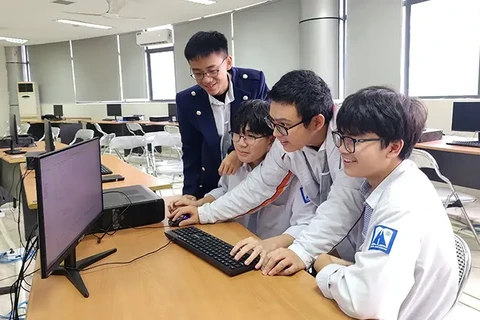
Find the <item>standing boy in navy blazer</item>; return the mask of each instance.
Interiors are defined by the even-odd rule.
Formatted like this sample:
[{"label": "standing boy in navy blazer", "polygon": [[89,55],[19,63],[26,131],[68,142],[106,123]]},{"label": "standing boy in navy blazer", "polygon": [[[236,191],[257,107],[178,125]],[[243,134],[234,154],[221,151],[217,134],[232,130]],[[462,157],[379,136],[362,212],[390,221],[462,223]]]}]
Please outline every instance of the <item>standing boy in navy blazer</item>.
[{"label": "standing boy in navy blazer", "polygon": [[184,53],[191,69],[191,76],[198,84],[176,94],[177,114],[183,147],[184,185],[183,194],[201,198],[209,191],[216,188],[220,177],[218,173],[232,174],[240,165],[235,152],[228,153],[232,150],[230,131],[232,121],[241,102],[250,99],[264,99],[268,91],[263,72],[257,70],[232,67],[232,58],[228,53],[228,43],[224,35],[216,31],[205,32],[201,31],[192,36],[185,47]]}]

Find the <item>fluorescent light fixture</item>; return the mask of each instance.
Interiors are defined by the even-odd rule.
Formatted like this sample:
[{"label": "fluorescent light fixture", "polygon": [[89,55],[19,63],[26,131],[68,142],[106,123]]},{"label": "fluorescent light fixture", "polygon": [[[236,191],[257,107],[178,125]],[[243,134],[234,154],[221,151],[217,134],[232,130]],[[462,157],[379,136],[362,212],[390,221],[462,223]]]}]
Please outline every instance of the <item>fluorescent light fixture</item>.
[{"label": "fluorescent light fixture", "polygon": [[213,0],[185,0],[189,2],[196,3],[205,5],[209,5],[214,4],[217,2]]},{"label": "fluorescent light fixture", "polygon": [[0,41],[3,40],[11,43],[22,44],[26,43],[29,40],[15,38],[5,37],[0,36]]},{"label": "fluorescent light fixture", "polygon": [[54,22],[62,23],[77,26],[87,27],[101,29],[106,29],[104,30],[112,29],[112,27],[108,26],[94,24],[78,21],[74,20],[62,19],[56,19],[58,20],[54,20]]}]

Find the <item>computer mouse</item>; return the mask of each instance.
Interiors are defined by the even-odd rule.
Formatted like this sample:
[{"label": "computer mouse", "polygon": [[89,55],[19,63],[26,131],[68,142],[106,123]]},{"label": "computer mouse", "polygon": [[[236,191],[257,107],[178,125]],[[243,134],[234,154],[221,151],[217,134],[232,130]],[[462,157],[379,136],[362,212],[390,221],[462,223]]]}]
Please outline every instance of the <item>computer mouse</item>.
[{"label": "computer mouse", "polygon": [[179,217],[179,218],[174,221],[171,219],[168,220],[168,222],[169,226],[174,227],[178,227],[180,222],[189,218],[190,218],[190,214],[184,214]]}]

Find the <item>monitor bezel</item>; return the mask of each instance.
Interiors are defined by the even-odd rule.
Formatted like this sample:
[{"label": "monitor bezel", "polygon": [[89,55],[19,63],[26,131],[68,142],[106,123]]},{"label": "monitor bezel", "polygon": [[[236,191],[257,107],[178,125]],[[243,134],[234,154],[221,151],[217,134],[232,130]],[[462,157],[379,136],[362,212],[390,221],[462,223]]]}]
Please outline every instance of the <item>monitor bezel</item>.
[{"label": "monitor bezel", "polygon": [[98,173],[98,181],[103,190],[101,171],[101,158],[99,137],[95,137],[92,139],[83,141],[73,145],[47,153],[42,154],[39,156],[35,170],[36,178],[37,200],[38,223],[39,227],[39,239],[40,257],[41,277],[46,278],[50,276],[52,272],[56,269],[78,244],[80,239],[87,233],[103,214],[104,208],[103,191],[101,198],[101,210],[91,222],[76,236],[74,238],[54,260],[49,267],[47,264],[46,253],[46,241],[44,211],[42,199],[42,187],[41,183],[42,179],[41,174],[41,167],[42,159],[54,156],[58,154],[81,146],[90,143],[96,143],[98,151],[98,158],[99,168]]}]

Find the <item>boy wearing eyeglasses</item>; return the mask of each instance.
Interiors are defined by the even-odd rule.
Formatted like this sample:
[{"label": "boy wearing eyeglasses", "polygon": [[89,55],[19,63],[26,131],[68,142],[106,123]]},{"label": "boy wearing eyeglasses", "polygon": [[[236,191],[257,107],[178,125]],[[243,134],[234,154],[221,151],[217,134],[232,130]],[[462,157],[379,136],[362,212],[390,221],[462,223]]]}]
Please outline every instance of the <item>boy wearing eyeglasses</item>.
[{"label": "boy wearing eyeglasses", "polygon": [[[245,239],[238,244],[231,253],[238,260],[247,252],[253,250],[252,256],[261,255],[256,269],[263,267],[263,273],[271,275],[278,274],[288,275],[311,266],[318,255],[317,251],[327,252],[345,235],[361,214],[364,198],[360,191],[361,180],[346,176],[341,168],[340,153],[334,144],[331,132],[336,130],[335,116],[338,109],[334,104],[327,84],[314,72],[306,70],[295,70],[284,75],[272,88],[267,97],[271,100],[269,116],[264,121],[274,131],[275,141],[262,164],[250,173],[239,185],[211,203],[206,203],[200,207],[182,207],[174,209],[169,215],[174,220],[185,214],[190,214],[190,219],[182,221],[182,225],[201,223],[211,223],[218,221],[220,217],[224,220],[255,212],[272,202],[282,194],[293,175],[297,177],[302,187],[303,200],[317,207],[316,213],[308,225],[296,236],[281,234],[281,241],[273,243],[265,240]],[[308,241],[312,234],[325,234],[323,242],[313,244]],[[345,217],[342,221],[332,225],[328,221],[335,221],[338,215]],[[300,237],[307,240],[300,243],[292,243]],[[313,221],[321,221],[310,228]],[[267,262],[273,265],[266,270]]]},{"label": "boy wearing eyeglasses", "polygon": [[[343,311],[351,317],[362,319],[443,319],[454,304],[458,288],[458,269],[454,236],[449,219],[434,187],[425,174],[408,158],[420,137],[427,118],[427,110],[421,102],[384,87],[370,87],[358,91],[345,99],[337,116],[337,131],[333,132],[333,139],[341,154],[345,173],[350,176],[366,179],[361,189],[366,197],[363,215],[349,236],[353,251],[352,262],[341,260],[324,253],[319,256],[314,265],[317,283],[325,297],[335,300]],[[313,242],[321,240],[324,235],[319,234],[309,240]],[[331,224],[340,223],[343,217],[339,216]]]},{"label": "boy wearing eyeglasses", "polygon": [[177,115],[182,141],[184,176],[183,194],[192,199],[204,197],[205,193],[217,187],[220,174],[232,174],[241,164],[232,148],[232,144],[229,133],[231,129],[231,123],[241,102],[252,99],[264,99],[268,90],[263,72],[257,70],[232,67],[232,59],[228,51],[228,42],[224,35],[216,31],[199,31],[191,37],[185,47],[184,54],[190,66],[190,76],[196,81],[196,85],[177,93],[176,99],[177,109]]},{"label": "boy wearing eyeglasses", "polygon": [[[206,203],[211,203],[233,189],[247,177],[252,170],[261,165],[274,140],[272,129],[265,123],[264,119],[269,113],[269,102],[257,99],[244,102],[240,105],[232,127],[232,140],[239,159],[243,164],[234,175],[221,176],[219,187],[207,193],[204,198],[194,201],[183,198],[177,201],[176,206],[188,205],[198,207]],[[272,202],[250,215],[236,216],[236,221],[241,223],[253,233],[262,239],[279,236],[283,233],[295,237],[309,222],[315,213],[316,207],[313,203],[305,200],[301,185],[296,177],[293,177],[287,190]],[[228,215],[216,217],[216,222],[232,219]],[[294,211],[291,207],[296,207]],[[293,211],[297,214],[292,215]]]}]

